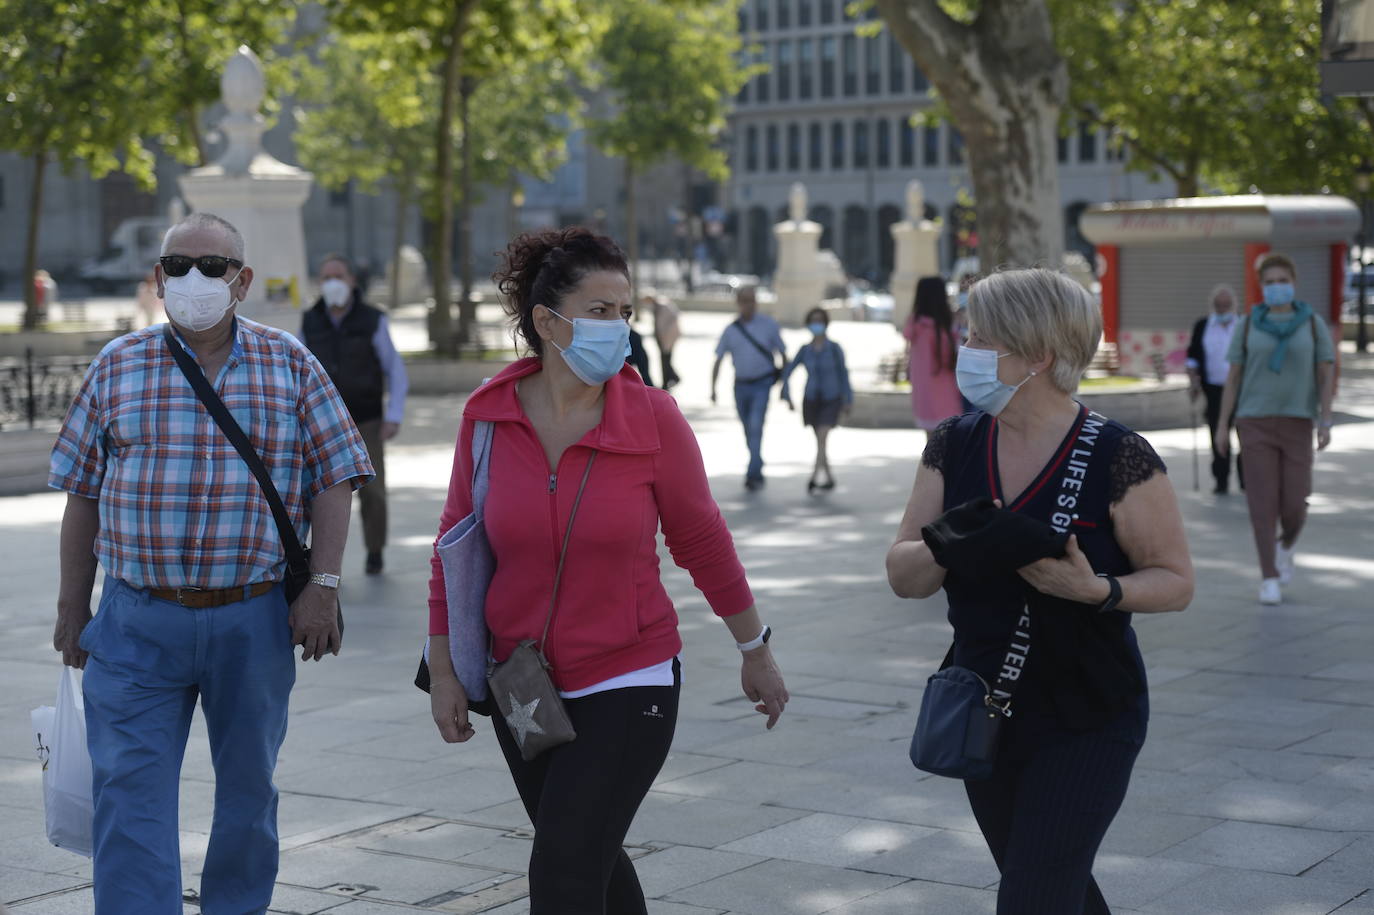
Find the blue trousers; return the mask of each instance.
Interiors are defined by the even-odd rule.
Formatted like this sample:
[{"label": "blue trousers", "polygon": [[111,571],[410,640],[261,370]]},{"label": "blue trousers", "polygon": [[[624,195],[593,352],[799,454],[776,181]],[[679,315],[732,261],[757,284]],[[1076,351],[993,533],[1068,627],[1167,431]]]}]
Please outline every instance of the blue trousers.
[{"label": "blue trousers", "polygon": [[83,682],[89,748],[92,759],[94,808],[94,890],[97,915],[180,915],[183,907],[178,832],[178,788],[182,761],[197,697],[206,720],[216,780],[214,816],[202,878],[202,911],[209,915],[241,915],[264,912],[270,902],[278,866],[277,793],[271,778],[286,731],[288,698],[295,678],[287,605],[280,586],[257,598],[197,611],[154,598],[117,579],[107,578],[98,611],[81,636],[81,647],[90,653]]},{"label": "blue trousers", "polygon": [[773,384],[771,375],[761,379],[734,383],[734,394],[738,415],[743,425],[750,456],[746,477],[750,480],[762,479],[763,462],[761,449],[764,421]]}]

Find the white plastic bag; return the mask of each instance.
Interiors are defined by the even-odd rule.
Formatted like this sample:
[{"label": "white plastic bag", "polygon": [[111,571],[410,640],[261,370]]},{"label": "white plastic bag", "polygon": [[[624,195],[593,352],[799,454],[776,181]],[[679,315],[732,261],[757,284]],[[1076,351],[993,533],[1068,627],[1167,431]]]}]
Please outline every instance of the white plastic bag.
[{"label": "white plastic bag", "polygon": [[86,728],[80,676],[76,668],[64,667],[59,683],[56,707],[45,706],[32,710],[31,715],[39,757],[43,764],[43,780],[47,837],[53,845],[89,857],[93,854],[92,837],[93,813],[91,760],[86,740]]}]

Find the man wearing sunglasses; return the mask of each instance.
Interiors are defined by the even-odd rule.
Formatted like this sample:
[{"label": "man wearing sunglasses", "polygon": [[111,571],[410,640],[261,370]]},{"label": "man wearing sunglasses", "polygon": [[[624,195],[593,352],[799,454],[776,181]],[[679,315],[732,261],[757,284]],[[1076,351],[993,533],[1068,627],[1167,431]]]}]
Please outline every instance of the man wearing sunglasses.
[{"label": "man wearing sunglasses", "polygon": [[[291,335],[235,315],[253,280],[239,232],[220,217],[197,212],[168,230],[155,276],[174,335],[169,342],[161,324],[125,335],[107,345],[90,366],[53,449],[49,485],[69,493],[61,533],[60,584],[54,645],[68,665],[85,669],[83,690],[94,786],[94,893],[97,912],[179,915],[182,910],[178,828],[178,789],[182,759],[197,698],[207,725],[216,784],[215,810],[199,894],[206,911],[261,912],[269,905],[277,869],[277,793],[271,778],[286,728],[288,698],[296,676],[291,646],[303,645],[303,661],[340,650],[335,598],[353,491],[373,476],[364,446],[340,397],[317,360]],[[267,502],[249,468],[203,406],[168,347],[184,347],[262,457],[302,542],[313,525],[312,580],[288,607],[283,591],[284,551]],[[98,614],[89,612],[97,562],[106,571]]]},{"label": "man wearing sunglasses", "polygon": [[319,265],[320,296],[302,318],[301,339],[320,361],[338,389],[366,445],[376,476],[358,492],[366,553],[365,572],[371,575],[382,573],[387,529],[387,513],[383,443],[395,437],[402,421],[408,382],[404,363],[391,339],[386,314],[365,303],[347,260],[338,254],[329,254]]}]

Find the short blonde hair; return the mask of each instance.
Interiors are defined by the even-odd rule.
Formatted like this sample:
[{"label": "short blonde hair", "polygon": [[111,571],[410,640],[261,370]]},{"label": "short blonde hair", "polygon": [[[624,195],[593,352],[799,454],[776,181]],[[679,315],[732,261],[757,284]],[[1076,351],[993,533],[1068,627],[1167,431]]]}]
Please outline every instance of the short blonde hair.
[{"label": "short blonde hair", "polygon": [[1102,321],[1099,308],[1082,285],[1062,273],[1042,268],[1001,270],[981,279],[969,290],[968,311],[971,328],[980,335],[1004,345],[1009,351],[1032,362],[1053,356],[1049,377],[1054,386],[1066,393],[1073,393],[1097,350],[1102,332]]}]

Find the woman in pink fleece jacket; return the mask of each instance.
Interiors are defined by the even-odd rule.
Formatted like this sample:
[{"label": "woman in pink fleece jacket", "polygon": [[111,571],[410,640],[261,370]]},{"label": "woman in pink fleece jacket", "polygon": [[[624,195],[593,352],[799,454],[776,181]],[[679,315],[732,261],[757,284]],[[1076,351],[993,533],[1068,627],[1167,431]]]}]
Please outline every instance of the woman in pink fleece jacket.
[{"label": "woman in pink fleece jacket", "polygon": [[[622,843],[639,805],[667,757],[675,725],[680,681],[678,617],[660,579],[656,534],[660,527],[675,563],[687,569],[717,615],[723,617],[742,655],[742,687],[772,728],[789,698],[728,531],[710,492],[696,439],[671,396],[648,386],[624,362],[631,304],[627,265],[615,242],[581,227],[524,234],[510,243],[496,278],[520,335],[534,356],[516,362],[474,392],[465,408],[439,535],[471,512],[473,422],[493,422],[485,525],[497,562],[484,610],[499,662],[522,640],[541,638],[567,521],[591,457],[596,454],[577,513],[545,649],[578,737],[525,763],[503,716],[493,715],[493,727],[535,832],[529,871],[531,914],[646,913],[643,894]],[[431,711],[445,741],[462,742],[473,736],[467,700],[449,662],[447,612],[441,566],[435,555],[430,588]]]}]

